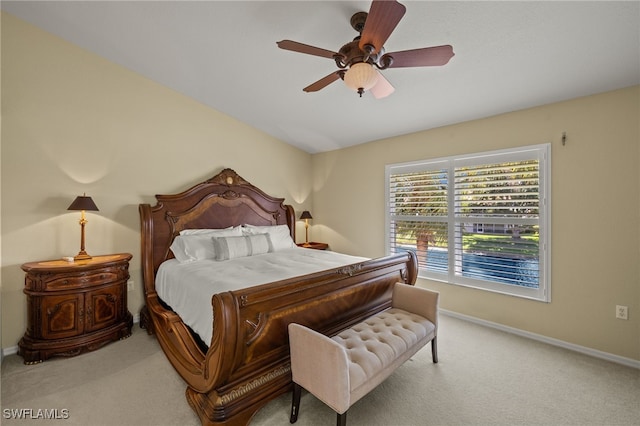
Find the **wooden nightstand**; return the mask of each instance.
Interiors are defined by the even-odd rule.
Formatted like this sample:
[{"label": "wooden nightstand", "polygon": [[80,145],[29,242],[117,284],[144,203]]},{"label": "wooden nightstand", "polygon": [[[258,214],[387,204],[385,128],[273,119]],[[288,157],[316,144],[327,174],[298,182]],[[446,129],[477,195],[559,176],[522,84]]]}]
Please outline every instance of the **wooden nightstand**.
[{"label": "wooden nightstand", "polygon": [[309,242],[307,243],[303,243],[297,244],[297,246],[305,248],[307,248],[319,250],[325,250],[329,247],[327,243],[313,242]]},{"label": "wooden nightstand", "polygon": [[127,281],[129,277],[128,266],[133,255],[126,253],[100,256],[95,256],[91,259],[72,262],[59,260],[25,263],[21,268],[26,272],[24,293],[27,297],[27,329],[19,344],[19,354],[23,357],[26,364],[41,362],[52,356],[74,356],[87,351],[95,350],[110,342],[130,336],[133,322],[132,316],[127,307]]}]

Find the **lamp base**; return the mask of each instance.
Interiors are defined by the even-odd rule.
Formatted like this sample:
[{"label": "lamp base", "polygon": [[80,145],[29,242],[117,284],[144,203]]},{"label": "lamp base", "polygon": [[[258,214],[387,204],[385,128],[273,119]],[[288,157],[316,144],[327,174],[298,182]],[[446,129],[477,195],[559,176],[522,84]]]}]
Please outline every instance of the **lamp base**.
[{"label": "lamp base", "polygon": [[82,250],[75,256],[74,257],[74,261],[92,259],[92,256],[91,256],[85,252],[87,251]]}]

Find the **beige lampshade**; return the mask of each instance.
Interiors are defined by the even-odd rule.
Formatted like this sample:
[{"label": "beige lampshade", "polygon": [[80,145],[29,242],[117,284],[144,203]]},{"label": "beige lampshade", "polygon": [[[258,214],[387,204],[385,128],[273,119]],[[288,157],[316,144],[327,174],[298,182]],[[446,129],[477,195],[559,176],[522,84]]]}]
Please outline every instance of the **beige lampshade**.
[{"label": "beige lampshade", "polygon": [[344,81],[347,86],[361,95],[365,91],[370,89],[377,83],[379,73],[369,64],[362,61],[351,66],[344,76]]}]

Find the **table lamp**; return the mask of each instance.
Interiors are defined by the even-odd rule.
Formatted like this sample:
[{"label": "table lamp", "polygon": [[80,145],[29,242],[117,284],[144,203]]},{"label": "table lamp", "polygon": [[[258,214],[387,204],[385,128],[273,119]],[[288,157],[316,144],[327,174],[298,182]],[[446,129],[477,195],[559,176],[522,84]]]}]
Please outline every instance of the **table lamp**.
[{"label": "table lamp", "polygon": [[74,260],[84,260],[93,258],[85,251],[85,225],[87,221],[85,217],[85,211],[98,211],[97,207],[93,200],[85,194],[82,196],[78,196],[70,205],[67,210],[81,211],[81,218],[79,222],[81,229],[81,244],[80,251],[78,255],[74,256]]},{"label": "table lamp", "polygon": [[312,217],[309,211],[303,211],[300,217],[301,220],[305,220],[305,233],[306,239],[305,244],[307,245],[309,244],[308,233],[308,229],[309,225],[308,220],[313,218]]}]

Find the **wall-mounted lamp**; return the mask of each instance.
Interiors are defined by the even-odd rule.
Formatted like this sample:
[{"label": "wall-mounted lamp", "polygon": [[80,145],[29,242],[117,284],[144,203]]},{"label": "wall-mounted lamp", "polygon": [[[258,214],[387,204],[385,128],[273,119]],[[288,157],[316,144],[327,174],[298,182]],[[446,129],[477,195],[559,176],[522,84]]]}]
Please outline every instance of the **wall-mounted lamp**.
[{"label": "wall-mounted lamp", "polygon": [[71,204],[68,208],[68,210],[81,211],[81,218],[79,222],[81,229],[81,244],[80,251],[78,255],[74,256],[74,260],[84,260],[93,258],[85,251],[85,225],[87,221],[85,217],[85,211],[98,211],[97,206],[91,198],[85,194],[82,196],[78,196]]},{"label": "wall-mounted lamp", "polygon": [[301,220],[305,220],[305,235],[306,237],[305,244],[309,244],[308,231],[309,224],[308,221],[313,218],[312,217],[309,211],[303,211],[300,217]]}]

